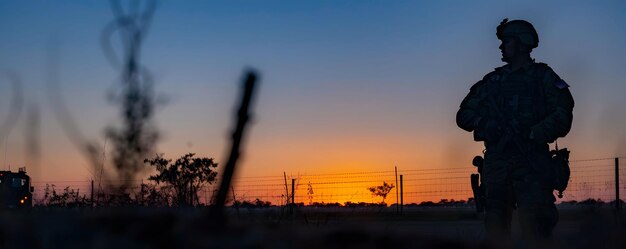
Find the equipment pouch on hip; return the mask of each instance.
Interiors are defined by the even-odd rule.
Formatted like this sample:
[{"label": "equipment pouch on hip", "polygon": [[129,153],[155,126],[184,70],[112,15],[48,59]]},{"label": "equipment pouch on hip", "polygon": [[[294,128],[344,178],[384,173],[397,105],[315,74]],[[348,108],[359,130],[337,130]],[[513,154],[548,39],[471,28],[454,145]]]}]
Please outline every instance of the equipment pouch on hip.
[{"label": "equipment pouch on hip", "polygon": [[567,187],[570,177],[569,156],[570,152],[567,148],[559,149],[558,150],[558,146],[555,150],[550,150],[551,156],[551,162],[553,169],[554,175],[553,188],[559,192],[557,197],[562,198],[563,196],[563,192]]}]

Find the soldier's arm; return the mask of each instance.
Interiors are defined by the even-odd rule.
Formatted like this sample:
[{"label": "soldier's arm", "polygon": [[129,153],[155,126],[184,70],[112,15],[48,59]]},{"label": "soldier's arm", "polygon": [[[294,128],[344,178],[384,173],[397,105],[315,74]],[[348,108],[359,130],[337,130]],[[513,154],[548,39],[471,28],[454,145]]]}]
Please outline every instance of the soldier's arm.
[{"label": "soldier's arm", "polygon": [[466,131],[470,132],[475,130],[481,118],[479,111],[480,109],[479,87],[484,82],[481,80],[473,86],[467,96],[464,98],[456,115],[456,121],[458,126]]},{"label": "soldier's arm", "polygon": [[572,96],[569,90],[569,86],[555,73],[550,69],[544,78],[544,93],[547,113],[546,117],[537,124],[532,127],[531,134],[531,139],[543,143],[551,143],[560,137],[564,137],[570,130],[572,125],[574,101]]}]

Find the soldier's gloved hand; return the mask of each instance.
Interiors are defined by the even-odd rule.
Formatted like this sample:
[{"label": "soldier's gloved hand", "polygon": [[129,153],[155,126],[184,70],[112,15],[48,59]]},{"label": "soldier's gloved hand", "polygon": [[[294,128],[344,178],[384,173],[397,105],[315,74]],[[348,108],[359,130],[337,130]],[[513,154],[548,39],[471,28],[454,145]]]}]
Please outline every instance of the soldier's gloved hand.
[{"label": "soldier's gloved hand", "polygon": [[501,136],[502,135],[500,129],[497,122],[493,119],[486,118],[482,118],[479,122],[477,128],[477,129],[482,136],[488,141],[493,141],[498,140]]}]

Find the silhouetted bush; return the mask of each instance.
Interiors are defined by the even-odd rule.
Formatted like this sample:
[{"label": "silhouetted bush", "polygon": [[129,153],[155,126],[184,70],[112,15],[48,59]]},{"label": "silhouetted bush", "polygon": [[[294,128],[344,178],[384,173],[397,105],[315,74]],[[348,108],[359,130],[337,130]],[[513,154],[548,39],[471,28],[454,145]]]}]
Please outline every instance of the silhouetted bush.
[{"label": "silhouetted bush", "polygon": [[62,192],[57,192],[54,184],[50,185],[46,184],[44,191],[44,196],[41,202],[44,205],[50,207],[83,207],[90,206],[90,202],[85,195],[81,196],[79,194],[79,190],[75,190],[68,187],[64,188]]},{"label": "silhouetted bush", "polygon": [[267,201],[263,201],[257,198],[253,202],[245,200],[243,201],[236,201],[233,203],[233,207],[238,208],[261,208],[270,207],[272,206],[271,202]]},{"label": "silhouetted bush", "polygon": [[332,203],[316,202],[314,202],[310,204],[310,206],[319,207],[341,207],[341,204],[336,202]]},{"label": "silhouetted bush", "polygon": [[345,202],[344,205],[346,207],[382,207],[387,205],[383,203],[371,203],[361,202],[355,203],[348,201],[349,202]]},{"label": "silhouetted bush", "polygon": [[[212,184],[216,179],[217,172],[213,170],[219,165],[214,162],[214,158],[195,158],[193,153],[189,153],[176,160],[173,164],[171,159],[165,159],[160,154],[151,159],[145,159],[145,163],[155,167],[158,173],[149,177],[148,180],[153,181],[158,185],[164,183],[166,188],[162,188],[158,191],[154,190],[155,198],[160,199],[163,198],[156,195],[159,191],[161,192],[171,190],[172,201],[171,204],[178,206],[193,206],[199,204],[198,191],[207,184]],[[167,197],[169,203],[169,193],[158,193]]]}]

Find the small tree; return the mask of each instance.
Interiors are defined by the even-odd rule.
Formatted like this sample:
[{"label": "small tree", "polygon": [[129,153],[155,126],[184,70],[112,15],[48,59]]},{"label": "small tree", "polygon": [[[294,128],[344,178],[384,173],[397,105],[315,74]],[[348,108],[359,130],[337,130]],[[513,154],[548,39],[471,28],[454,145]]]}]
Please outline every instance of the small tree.
[{"label": "small tree", "polygon": [[379,186],[374,186],[367,188],[372,194],[372,196],[377,196],[382,197],[382,199],[381,204],[385,204],[385,200],[387,196],[390,192],[395,186],[393,184],[389,184],[385,182],[383,182],[383,184]]},{"label": "small tree", "polygon": [[215,180],[217,173],[214,169],[219,165],[211,158],[195,158],[193,153],[189,153],[176,160],[173,164],[171,159],[165,159],[161,155],[157,155],[152,159],[145,159],[145,162],[155,167],[158,172],[157,174],[149,177],[148,179],[159,184],[163,183],[171,187],[174,194],[173,203],[180,206],[189,206],[199,204],[197,192],[207,184],[212,184]]}]

